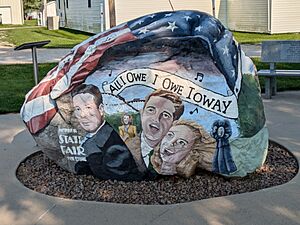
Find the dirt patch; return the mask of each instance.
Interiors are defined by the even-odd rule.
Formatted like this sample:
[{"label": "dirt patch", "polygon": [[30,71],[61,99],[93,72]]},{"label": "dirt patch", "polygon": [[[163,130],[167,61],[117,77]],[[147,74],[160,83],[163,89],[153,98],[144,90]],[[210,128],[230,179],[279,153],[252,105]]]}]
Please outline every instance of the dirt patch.
[{"label": "dirt patch", "polygon": [[5,32],[0,30],[0,48],[3,47],[14,47],[14,45],[6,41],[3,40],[7,37],[6,36]]}]

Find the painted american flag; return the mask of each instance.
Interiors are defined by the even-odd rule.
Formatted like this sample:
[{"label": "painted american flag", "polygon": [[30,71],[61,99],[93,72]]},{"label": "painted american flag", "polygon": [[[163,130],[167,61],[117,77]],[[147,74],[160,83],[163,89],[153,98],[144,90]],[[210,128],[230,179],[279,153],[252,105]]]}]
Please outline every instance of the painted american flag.
[{"label": "painted american flag", "polygon": [[216,19],[208,14],[195,11],[172,11],[170,12],[161,12],[141,17],[120,25],[90,38],[73,48],[71,52],[62,59],[56,67],[49,71],[45,78],[26,95],[25,100],[20,112],[23,120],[31,133],[34,134],[46,127],[58,111],[55,100],[64,94],[68,93],[76,86],[84,82],[88,75],[96,69],[99,61],[104,53],[109,49],[115,46],[129,42],[133,42],[138,40],[148,42],[156,39],[165,38],[195,37],[203,40],[216,65],[224,75],[229,86],[234,94],[238,94],[240,87],[240,82],[241,78],[238,66],[239,54],[240,50],[239,46],[234,40],[231,33]]}]

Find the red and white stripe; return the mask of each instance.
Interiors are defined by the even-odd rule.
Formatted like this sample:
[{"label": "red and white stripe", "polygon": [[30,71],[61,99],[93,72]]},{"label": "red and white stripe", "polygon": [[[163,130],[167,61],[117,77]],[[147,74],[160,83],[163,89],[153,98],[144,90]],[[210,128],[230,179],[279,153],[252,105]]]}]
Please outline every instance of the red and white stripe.
[{"label": "red and white stripe", "polygon": [[66,55],[59,63],[56,67],[49,71],[45,78],[26,95],[25,100],[20,112],[23,120],[31,133],[34,134],[46,127],[51,120],[55,115],[57,111],[55,100],[62,95],[71,91],[73,88],[82,83],[89,74],[97,65],[99,60],[107,49],[120,44],[138,39],[131,32],[125,23],[124,24],[107,31],[108,32],[101,33],[90,38],[73,48],[70,54]]}]

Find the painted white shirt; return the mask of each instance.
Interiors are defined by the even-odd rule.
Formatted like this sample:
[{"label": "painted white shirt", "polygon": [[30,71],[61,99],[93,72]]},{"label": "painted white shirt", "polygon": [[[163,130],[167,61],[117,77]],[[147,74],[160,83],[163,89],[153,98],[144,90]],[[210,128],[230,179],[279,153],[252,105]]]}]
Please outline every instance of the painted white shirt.
[{"label": "painted white shirt", "polygon": [[150,159],[149,154],[153,149],[153,148],[149,146],[145,140],[143,133],[141,135],[141,149],[142,157],[147,168],[149,165]]}]

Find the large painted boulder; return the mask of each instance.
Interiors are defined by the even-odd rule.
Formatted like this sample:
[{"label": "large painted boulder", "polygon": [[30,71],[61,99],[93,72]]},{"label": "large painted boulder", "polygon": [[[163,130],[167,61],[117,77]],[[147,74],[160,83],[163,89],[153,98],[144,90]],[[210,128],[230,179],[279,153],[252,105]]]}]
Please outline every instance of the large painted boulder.
[{"label": "large painted boulder", "polygon": [[45,78],[26,95],[26,99],[21,111],[22,118],[41,149],[45,154],[63,168],[77,174],[91,174],[102,179],[114,179],[128,181],[134,180],[153,179],[159,175],[178,175],[186,177],[192,176],[197,168],[228,176],[244,176],[261,166],[265,159],[268,147],[268,134],[255,66],[243,52],[231,33],[218,20],[207,14],[195,11],[178,11],[174,12],[162,12],[144,16],[113,28],[90,38],[73,48]]}]

